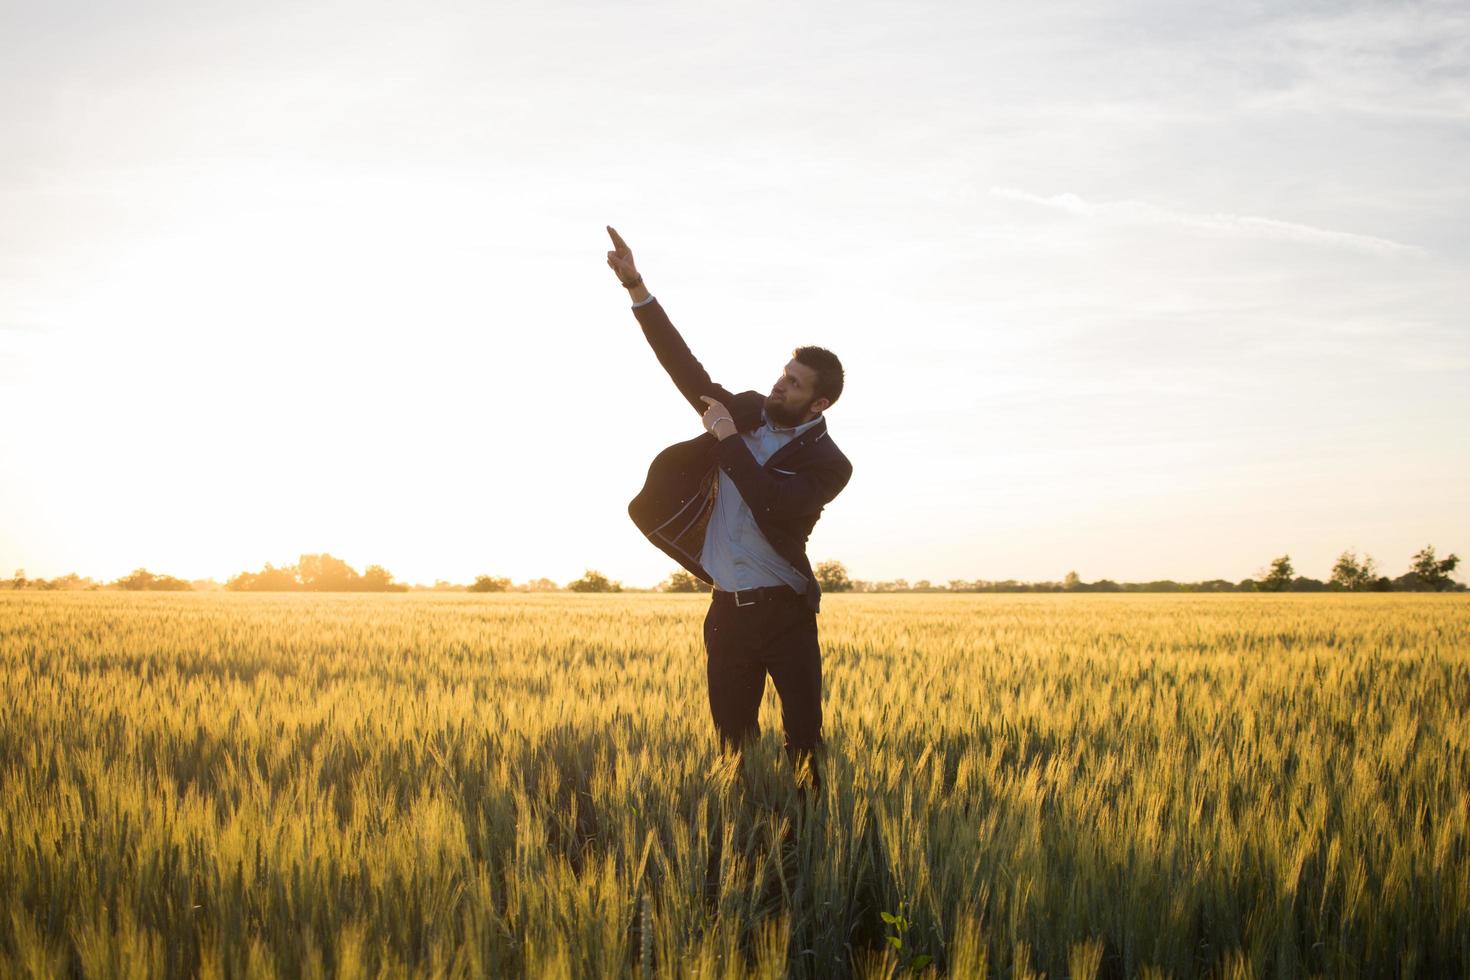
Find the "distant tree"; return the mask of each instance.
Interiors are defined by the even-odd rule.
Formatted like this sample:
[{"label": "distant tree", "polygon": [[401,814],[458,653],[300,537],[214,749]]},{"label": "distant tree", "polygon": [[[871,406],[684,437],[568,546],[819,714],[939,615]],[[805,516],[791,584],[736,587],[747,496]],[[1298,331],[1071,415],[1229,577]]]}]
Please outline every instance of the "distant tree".
[{"label": "distant tree", "polygon": [[120,589],[131,591],[143,591],[151,589],[155,576],[144,568],[138,568],[128,575],[115,581],[114,586]]},{"label": "distant tree", "polygon": [[407,592],[409,588],[408,584],[394,583],[392,574],[380,565],[369,565],[363,574],[353,585],[357,591],[370,592]]},{"label": "distant tree", "polygon": [[477,593],[506,592],[510,587],[512,581],[508,578],[479,574],[466,591]]},{"label": "distant tree", "polygon": [[347,563],[328,554],[305,554],[300,556],[297,566],[297,574],[303,588],[308,591],[355,591],[359,586],[359,575]]},{"label": "distant tree", "polygon": [[1063,590],[1069,592],[1084,591],[1085,585],[1074,570],[1067,573],[1063,581]]},{"label": "distant tree", "polygon": [[287,566],[280,568],[275,568],[268,562],[262,571],[254,577],[255,591],[299,591],[302,586],[296,566]]},{"label": "distant tree", "polygon": [[712,591],[713,586],[687,571],[680,569],[674,571],[660,586],[660,590],[669,593],[707,593]]},{"label": "distant tree", "polygon": [[17,590],[26,588],[27,580],[25,570],[22,568],[17,568],[11,581],[11,588]]},{"label": "distant tree", "polygon": [[1351,550],[1342,552],[1334,565],[1328,587],[1348,591],[1368,591],[1376,580],[1376,563],[1370,555],[1364,555],[1361,559]]},{"label": "distant tree", "polygon": [[231,591],[270,592],[407,592],[409,585],[394,582],[392,574],[380,565],[369,566],[365,574],[360,575],[344,561],[325,553],[301,555],[298,564],[277,568],[268,562],[260,572],[243,572],[227,580],[223,587]]},{"label": "distant tree", "polygon": [[117,580],[113,583],[116,588],[129,591],[188,591],[192,588],[188,582],[169,575],[155,575],[144,568],[140,568],[126,576]]},{"label": "distant tree", "polygon": [[1258,590],[1258,582],[1252,578],[1246,578],[1237,583],[1236,590],[1242,592],[1254,592]]},{"label": "distant tree", "polygon": [[519,588],[523,591],[530,592],[552,592],[560,590],[560,586],[555,582],[549,578],[541,577],[527,582]]},{"label": "distant tree", "polygon": [[1270,570],[1259,580],[1257,587],[1259,591],[1272,592],[1280,592],[1289,589],[1295,576],[1289,555],[1283,555],[1272,561]]},{"label": "distant tree", "polygon": [[844,592],[852,590],[852,583],[844,566],[840,561],[828,560],[819,563],[814,570],[815,576],[822,591],[827,592]]},{"label": "distant tree", "polygon": [[1288,590],[1295,592],[1321,592],[1327,590],[1327,584],[1321,581],[1310,577],[1298,576],[1292,580]]},{"label": "distant tree", "polygon": [[1414,555],[1410,571],[1400,579],[1412,591],[1443,591],[1455,588],[1457,584],[1450,578],[1461,560],[1454,553],[1443,559],[1437,559],[1433,546],[1426,547]]},{"label": "distant tree", "polygon": [[621,583],[610,581],[604,574],[590,569],[585,571],[583,577],[568,584],[567,589],[574,592],[585,593],[609,593],[622,591]]},{"label": "distant tree", "polygon": [[290,591],[302,591],[302,584],[298,577],[296,565],[276,569],[269,561],[259,573],[243,572],[227,581],[224,588],[231,591],[273,592]]}]

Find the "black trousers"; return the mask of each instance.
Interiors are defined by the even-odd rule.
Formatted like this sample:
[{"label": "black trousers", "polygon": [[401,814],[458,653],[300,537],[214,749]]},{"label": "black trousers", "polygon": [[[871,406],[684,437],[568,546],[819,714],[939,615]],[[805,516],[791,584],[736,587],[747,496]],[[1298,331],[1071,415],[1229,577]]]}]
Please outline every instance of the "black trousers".
[{"label": "black trousers", "polygon": [[725,750],[738,750],[744,741],[759,734],[758,715],[767,673],[774,683],[781,705],[786,749],[795,765],[809,759],[816,777],[814,754],[822,742],[821,665],[815,613],[802,597],[793,592],[738,607],[729,595],[715,595],[704,621],[704,636],[707,653],[708,694],[714,722]]}]

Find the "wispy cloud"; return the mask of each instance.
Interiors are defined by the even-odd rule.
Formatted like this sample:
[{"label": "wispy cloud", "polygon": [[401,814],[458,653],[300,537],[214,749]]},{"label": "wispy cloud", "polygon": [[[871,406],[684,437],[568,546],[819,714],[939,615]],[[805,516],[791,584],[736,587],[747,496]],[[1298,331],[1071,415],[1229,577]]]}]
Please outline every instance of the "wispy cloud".
[{"label": "wispy cloud", "polygon": [[1066,192],[1050,196],[1044,196],[1013,188],[993,187],[990,192],[995,197],[1046,207],[1083,217],[1122,223],[1181,226],[1206,232],[1240,237],[1292,242],[1383,255],[1426,255],[1427,251],[1420,247],[1379,237],[1335,230],[1259,216],[1178,211],[1138,201],[1089,202],[1075,194]]}]

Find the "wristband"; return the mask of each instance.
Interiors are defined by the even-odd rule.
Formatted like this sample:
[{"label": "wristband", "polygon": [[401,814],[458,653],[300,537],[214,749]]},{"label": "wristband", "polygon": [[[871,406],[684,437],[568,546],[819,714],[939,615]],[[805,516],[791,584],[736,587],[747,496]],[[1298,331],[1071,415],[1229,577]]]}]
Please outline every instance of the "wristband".
[{"label": "wristband", "polygon": [[620,279],[620,283],[626,288],[630,290],[644,283],[641,274],[632,282],[625,282]]},{"label": "wristband", "polygon": [[714,434],[713,429],[722,421],[731,421],[733,425],[733,419],[726,417],[719,417],[711,423],[707,430],[710,434]]}]

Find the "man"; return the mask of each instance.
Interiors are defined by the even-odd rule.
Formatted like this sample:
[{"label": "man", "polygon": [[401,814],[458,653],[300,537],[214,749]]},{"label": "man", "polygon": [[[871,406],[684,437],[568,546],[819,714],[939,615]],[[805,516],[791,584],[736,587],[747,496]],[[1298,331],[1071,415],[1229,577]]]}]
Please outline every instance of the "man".
[{"label": "man", "polygon": [[630,516],[651,542],[715,589],[704,624],[710,708],[723,748],[733,750],[758,733],[758,712],[768,672],[780,696],[787,753],[799,770],[805,762],[817,782],[814,753],[821,743],[821,669],[816,618],[821,595],[804,546],[824,506],[839,494],[851,476],[851,464],[828,435],[823,413],[842,393],[843,370],[836,356],[819,347],[798,347],[767,397],[754,390],[733,394],[712,381],[648,290],[622,237],[609,225],[613,247],[606,259],[631,297],[634,312],[655,355],[683,396],[701,415],[706,434],[663,450],[652,463],[645,486],[629,505]]}]

